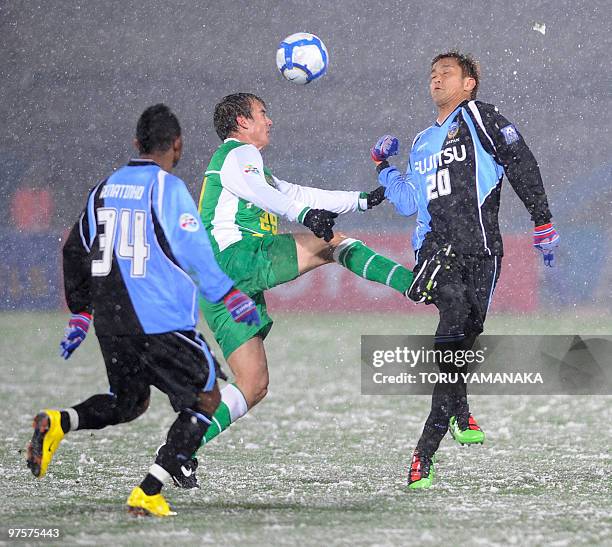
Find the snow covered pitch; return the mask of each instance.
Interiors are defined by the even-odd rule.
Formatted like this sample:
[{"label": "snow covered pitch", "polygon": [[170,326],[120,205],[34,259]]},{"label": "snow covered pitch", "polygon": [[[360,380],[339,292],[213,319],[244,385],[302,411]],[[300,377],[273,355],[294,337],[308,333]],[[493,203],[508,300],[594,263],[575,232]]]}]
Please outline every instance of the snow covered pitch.
[{"label": "snow covered pitch", "polygon": [[[288,545],[382,545],[609,544],[612,534],[610,397],[474,396],[471,407],[488,436],[484,446],[460,448],[448,436],[440,447],[435,486],[429,491],[409,492],[406,487],[407,465],[429,407],[429,397],[360,396],[359,334],[432,332],[432,317],[388,316],[287,316],[275,313],[276,324],[267,342],[271,374],[270,394],[254,411],[200,451],[200,490],[188,492],[168,486],[165,494],[179,516],[165,520],[129,518],[123,507],[131,488],[140,481],[174,416],[165,396],[154,390],[150,410],[135,422],[99,431],[70,433],[63,442],[45,478],[37,482],[25,466],[23,448],[31,434],[31,417],[44,406],[69,405],[106,388],[104,368],[95,338],[91,335],[70,361],[63,362],[56,351],[66,318],[60,314],[0,315],[0,359],[2,415],[0,426],[1,541],[7,539],[7,527],[60,527],[64,544],[85,543],[135,545],[163,544]],[[488,332],[547,332],[548,321],[494,316],[487,321]],[[594,322],[581,321],[581,333],[603,332]],[[570,332],[577,323],[560,319],[555,332]]]}]

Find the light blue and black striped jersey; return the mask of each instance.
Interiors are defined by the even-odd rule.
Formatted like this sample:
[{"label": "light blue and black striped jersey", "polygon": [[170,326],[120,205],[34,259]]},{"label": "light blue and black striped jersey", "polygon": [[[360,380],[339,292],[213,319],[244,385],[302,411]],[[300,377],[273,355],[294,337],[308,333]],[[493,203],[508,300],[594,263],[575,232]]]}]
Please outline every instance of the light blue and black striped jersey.
[{"label": "light blue and black striped jersey", "polygon": [[200,221],[196,206],[183,181],[163,170],[151,160],[132,160],[94,188],[89,195],[86,207],[72,230],[64,247],[64,275],[67,304],[73,313],[92,309],[98,333],[108,335],[151,334],[194,329],[198,318],[198,288],[203,297],[212,302],[217,302],[231,289],[233,282],[219,267],[214,257],[207,234]]},{"label": "light blue and black striped jersey", "polygon": [[396,168],[381,164],[379,171],[379,182],[386,187],[385,195],[401,214],[408,216],[417,213],[417,225],[412,241],[414,250],[418,252],[427,240],[443,243],[452,243],[457,251],[470,255],[503,255],[503,245],[498,223],[498,216],[502,178],[504,173],[538,226],[549,222],[551,217],[537,162],[516,127],[500,114],[495,106],[477,101],[464,101],[441,123],[437,122],[417,135],[411,148],[406,174],[402,175]]}]

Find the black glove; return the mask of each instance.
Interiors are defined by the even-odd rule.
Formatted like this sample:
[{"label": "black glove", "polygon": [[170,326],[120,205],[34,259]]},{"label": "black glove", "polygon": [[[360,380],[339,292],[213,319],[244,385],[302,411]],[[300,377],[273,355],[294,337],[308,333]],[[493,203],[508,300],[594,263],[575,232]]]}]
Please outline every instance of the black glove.
[{"label": "black glove", "polygon": [[322,238],[327,242],[331,241],[334,236],[332,229],[335,223],[334,219],[338,216],[338,214],[322,209],[310,209],[305,215],[302,223],[314,233],[317,237]]},{"label": "black glove", "polygon": [[385,186],[380,186],[368,194],[367,195],[367,208],[370,209],[380,204],[386,199],[384,194],[385,194]]}]

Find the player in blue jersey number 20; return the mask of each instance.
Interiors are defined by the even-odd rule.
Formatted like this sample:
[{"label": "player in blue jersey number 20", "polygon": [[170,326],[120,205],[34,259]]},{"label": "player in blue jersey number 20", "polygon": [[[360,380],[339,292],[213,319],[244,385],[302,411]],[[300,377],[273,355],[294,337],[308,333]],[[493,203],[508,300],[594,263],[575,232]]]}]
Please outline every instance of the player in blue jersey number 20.
[{"label": "player in blue jersey number 20", "polygon": [[221,399],[216,380],[215,364],[208,348],[195,329],[198,316],[197,291],[209,302],[223,302],[234,321],[257,325],[260,320],[254,302],[234,287],[234,283],[217,265],[207,234],[200,221],[195,204],[182,180],[169,173],[180,159],[182,148],[181,129],[176,117],[164,104],[149,107],[139,118],[135,143],[141,154],[99,184],[90,192],[85,209],[72,229],[63,249],[66,300],[73,314],[61,344],[61,354],[66,360],[85,338],[93,315],[110,385],[110,393],[94,395],[83,402],[65,410],[44,410],[34,418],[34,432],[27,451],[27,464],[36,478],[43,477],[60,442],[66,433],[79,429],[97,429],[134,420],[148,408],[151,384],[167,394],[178,417],[169,430],[166,442],[142,483],[133,490],[127,501],[129,511],[136,514],[174,515],[161,493],[163,483],[176,474],[198,446]]},{"label": "player in blue jersey number 20", "polygon": [[[413,236],[417,265],[443,243],[450,243],[458,256],[459,265],[438,278],[438,288],[433,300],[439,311],[439,322],[435,335],[435,347],[447,355],[471,348],[480,334],[500,271],[503,248],[498,222],[498,215],[502,178],[504,174],[527,209],[534,224],[534,246],[542,252],[546,266],[552,266],[559,237],[551,222],[551,215],[537,162],[516,127],[499,113],[495,106],[475,100],[479,82],[478,66],[472,58],[455,51],[437,55],[431,63],[430,92],[438,113],[436,122],[416,136],[413,142],[405,176],[387,162],[387,158],[398,153],[398,140],[389,135],[380,138],[370,152],[377,166],[378,180],[386,189],[385,196],[403,216],[417,215],[417,226]],[[433,456],[449,428],[454,439],[461,444],[475,444],[484,442],[484,434],[470,413],[465,383],[435,385],[432,399],[432,407],[412,459],[409,477],[409,488],[425,488],[431,485],[433,477]],[[451,363],[438,363],[442,372],[467,372]]]}]

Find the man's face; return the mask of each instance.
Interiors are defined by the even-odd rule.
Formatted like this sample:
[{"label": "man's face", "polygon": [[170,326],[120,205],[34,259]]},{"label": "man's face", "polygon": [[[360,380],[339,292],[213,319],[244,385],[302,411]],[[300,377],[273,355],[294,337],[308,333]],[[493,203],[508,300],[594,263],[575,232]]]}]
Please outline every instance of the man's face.
[{"label": "man's face", "polygon": [[460,102],[471,97],[471,93],[476,83],[473,77],[463,77],[462,69],[455,58],[442,58],[433,65],[431,71],[430,92],[435,105],[441,107],[449,103]]},{"label": "man's face", "polygon": [[252,101],[251,106],[251,119],[240,117],[238,121],[244,127],[246,135],[249,139],[249,142],[261,150],[269,144],[270,138],[270,129],[272,125],[272,121],[267,115],[265,107],[260,101]]}]

